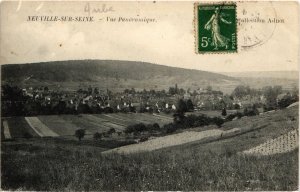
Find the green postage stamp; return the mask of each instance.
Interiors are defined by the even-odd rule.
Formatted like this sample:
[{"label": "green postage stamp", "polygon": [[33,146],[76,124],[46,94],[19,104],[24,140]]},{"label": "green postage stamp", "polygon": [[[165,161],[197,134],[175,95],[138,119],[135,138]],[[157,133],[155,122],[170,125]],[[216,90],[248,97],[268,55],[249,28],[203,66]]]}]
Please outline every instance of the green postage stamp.
[{"label": "green postage stamp", "polygon": [[237,52],[237,32],[236,9],[236,4],[232,3],[225,3],[201,4],[195,3],[195,15],[196,49],[196,53],[216,53]]}]

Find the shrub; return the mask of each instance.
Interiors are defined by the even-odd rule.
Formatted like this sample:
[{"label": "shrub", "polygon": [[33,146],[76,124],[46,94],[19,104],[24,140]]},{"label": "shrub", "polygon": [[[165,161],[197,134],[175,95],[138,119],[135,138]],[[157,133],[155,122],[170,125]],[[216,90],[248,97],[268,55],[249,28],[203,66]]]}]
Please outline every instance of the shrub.
[{"label": "shrub", "polygon": [[140,138],[139,142],[143,142],[148,140],[150,138],[146,136],[144,136]]},{"label": "shrub", "polygon": [[26,131],[23,135],[24,138],[28,139],[33,138],[33,135],[27,132]]},{"label": "shrub", "polygon": [[239,112],[237,112],[236,115],[239,119],[244,116],[243,115],[243,114]]},{"label": "shrub", "polygon": [[182,123],[185,118],[185,116],[183,112],[178,112],[174,114],[173,113],[174,123],[178,124]]},{"label": "shrub", "polygon": [[214,123],[215,124],[219,127],[221,127],[224,122],[224,120],[223,119],[218,117],[214,117],[213,119],[212,117],[212,120]]},{"label": "shrub", "polygon": [[83,129],[79,129],[75,131],[75,135],[78,139],[80,142],[81,140],[85,135],[85,130]]},{"label": "shrub", "polygon": [[279,108],[285,108],[289,106],[291,104],[298,101],[297,97],[295,95],[294,97],[289,94],[286,95],[281,99],[278,101],[278,104]]},{"label": "shrub", "polygon": [[226,118],[227,121],[232,121],[236,116],[237,118],[237,114],[229,114]]},{"label": "shrub", "polygon": [[95,140],[100,140],[102,138],[103,134],[96,132],[93,137]]},{"label": "shrub", "polygon": [[113,128],[111,128],[106,132],[110,135],[116,132],[117,131]]},{"label": "shrub", "polygon": [[238,104],[234,104],[234,109],[240,109],[240,105]]},{"label": "shrub", "polygon": [[244,115],[247,116],[252,116],[259,115],[259,112],[255,105],[253,105],[253,106],[249,108],[249,107],[244,109]]},{"label": "shrub", "polygon": [[228,115],[226,118],[226,121],[232,121],[235,117],[236,119],[236,117],[240,119],[242,116],[243,118],[243,114],[239,112],[236,112],[238,113]]},{"label": "shrub", "polygon": [[226,116],[227,114],[227,112],[225,108],[223,108],[222,111],[222,116]]},{"label": "shrub", "polygon": [[125,127],[127,128],[123,131],[128,134],[128,133],[139,132],[145,131],[147,130],[146,126],[142,123],[138,123],[140,124],[130,125],[127,127]]},{"label": "shrub", "polygon": [[176,131],[176,126],[172,123],[164,125],[163,129],[167,132],[165,133],[172,133]]},{"label": "shrub", "polygon": [[209,125],[211,122],[211,118],[208,117],[204,115],[198,115],[200,116],[192,115],[188,115],[184,120],[185,127],[195,127]]},{"label": "shrub", "polygon": [[159,124],[157,123],[155,123],[152,125],[154,131],[155,130],[159,130],[160,128]]}]

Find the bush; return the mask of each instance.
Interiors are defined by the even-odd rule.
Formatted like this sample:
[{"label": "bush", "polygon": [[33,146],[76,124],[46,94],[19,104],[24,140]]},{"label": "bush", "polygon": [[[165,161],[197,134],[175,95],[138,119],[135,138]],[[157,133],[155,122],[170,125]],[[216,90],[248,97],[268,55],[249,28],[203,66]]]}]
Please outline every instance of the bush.
[{"label": "bush", "polygon": [[222,111],[222,116],[226,116],[227,114],[227,112],[225,108],[223,108]]},{"label": "bush", "polygon": [[259,115],[259,112],[255,105],[254,105],[250,108],[245,108],[244,111],[244,115],[247,116],[252,116]]},{"label": "bush", "polygon": [[226,121],[232,121],[236,116],[237,118],[237,114],[231,114],[226,117]]},{"label": "bush", "polygon": [[95,140],[100,140],[102,138],[103,134],[96,132],[93,137]]},{"label": "bush", "polygon": [[143,142],[148,140],[150,138],[146,136],[144,136],[140,138],[139,142]]},{"label": "bush", "polygon": [[110,135],[116,132],[117,131],[113,128],[111,128],[106,132]]},{"label": "bush", "polygon": [[172,123],[164,125],[163,129],[167,132],[165,133],[172,133],[176,131],[176,126]]},{"label": "bush", "polygon": [[154,131],[155,130],[159,130],[160,128],[159,124],[157,123],[155,123],[152,125]]},{"label": "bush", "polygon": [[236,115],[238,118],[239,120],[242,116],[243,118],[243,114],[239,112],[237,112]]},{"label": "bush", "polygon": [[24,138],[28,139],[33,138],[33,135],[27,132],[26,131],[23,135]]},{"label": "bush", "polygon": [[204,115],[198,115],[200,116],[193,115],[189,115],[184,119],[184,123],[185,127],[196,127],[208,125],[211,123],[211,118]]},{"label": "bush", "polygon": [[147,129],[145,125],[142,123],[138,123],[140,124],[130,125],[127,127],[125,127],[127,128],[123,131],[128,134],[128,133],[141,132],[146,131]]},{"label": "bush", "polygon": [[238,104],[234,104],[234,109],[240,109],[240,105]]},{"label": "bush", "polygon": [[213,117],[215,118],[212,118],[213,123],[217,125],[219,127],[221,127],[224,122],[224,120],[223,119],[218,117]]},{"label": "bush", "polygon": [[280,109],[285,108],[289,106],[291,104],[298,101],[298,99],[295,95],[294,97],[288,94],[286,95],[281,99],[278,101],[278,105]]},{"label": "bush", "polygon": [[239,112],[236,112],[238,113],[228,115],[226,118],[226,121],[231,121],[235,118],[237,117],[239,120],[242,116],[243,118],[243,114]]},{"label": "bush", "polygon": [[75,131],[75,135],[78,139],[80,142],[83,137],[84,139],[85,134],[85,130],[83,129],[79,129]]}]

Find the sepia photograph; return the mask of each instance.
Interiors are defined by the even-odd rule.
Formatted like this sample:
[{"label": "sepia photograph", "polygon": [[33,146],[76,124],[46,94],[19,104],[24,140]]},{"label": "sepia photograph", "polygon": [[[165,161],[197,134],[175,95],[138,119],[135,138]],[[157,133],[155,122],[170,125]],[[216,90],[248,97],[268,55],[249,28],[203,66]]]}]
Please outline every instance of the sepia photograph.
[{"label": "sepia photograph", "polygon": [[299,190],[299,4],[295,1],[157,1],[35,1],[0,1],[1,122],[1,191],[295,191]]}]

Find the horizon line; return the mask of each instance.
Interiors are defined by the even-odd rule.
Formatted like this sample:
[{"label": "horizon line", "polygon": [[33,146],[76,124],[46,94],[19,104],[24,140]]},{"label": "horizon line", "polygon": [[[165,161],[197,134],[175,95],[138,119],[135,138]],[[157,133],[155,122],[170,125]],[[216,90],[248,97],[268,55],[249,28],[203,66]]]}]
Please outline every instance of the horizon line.
[{"label": "horizon line", "polygon": [[238,73],[257,72],[298,72],[299,74],[299,69],[291,70],[274,70],[266,71],[268,70],[256,71],[258,70],[253,71],[249,70],[251,71],[246,70],[244,71],[212,71],[200,69],[192,68],[186,68],[178,66],[173,66],[162,64],[155,63],[144,61],[123,60],[112,59],[71,59],[67,60],[59,60],[47,61],[33,62],[15,63],[1,63],[0,66],[19,65],[41,64],[46,63],[60,62],[75,61],[121,61],[128,62],[143,63],[153,65],[168,67],[175,68],[191,70],[202,71],[217,73]]}]

